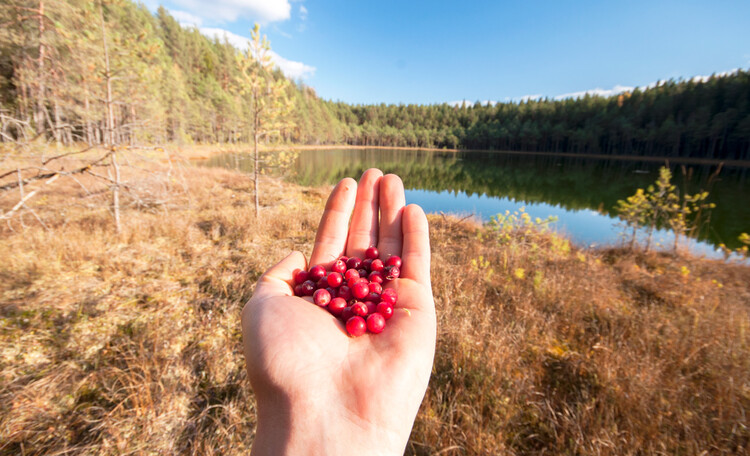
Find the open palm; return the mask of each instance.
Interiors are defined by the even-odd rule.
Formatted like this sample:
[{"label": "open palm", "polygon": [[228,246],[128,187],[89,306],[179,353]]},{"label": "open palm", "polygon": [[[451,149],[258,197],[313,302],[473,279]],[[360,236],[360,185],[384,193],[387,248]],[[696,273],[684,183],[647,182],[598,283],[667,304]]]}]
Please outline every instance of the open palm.
[{"label": "open palm", "polygon": [[[322,453],[402,454],[428,382],[435,348],[436,321],[429,274],[430,256],[427,221],[421,208],[413,205],[405,206],[403,185],[396,175],[383,176],[379,170],[371,169],[364,173],[359,184],[348,178],[341,181],[330,195],[320,223],[309,265],[301,253],[295,252],[267,271],[258,282],[255,293],[243,311],[243,335],[248,374],[257,398],[259,422],[252,453]],[[293,296],[291,284],[294,270],[317,264],[328,266],[342,255],[364,257],[364,250],[375,244],[383,258],[397,254],[403,258],[402,277],[386,286],[398,292],[398,302],[384,332],[377,335],[368,334],[355,338],[348,336],[343,324],[325,310],[310,303],[312,299]]]}]

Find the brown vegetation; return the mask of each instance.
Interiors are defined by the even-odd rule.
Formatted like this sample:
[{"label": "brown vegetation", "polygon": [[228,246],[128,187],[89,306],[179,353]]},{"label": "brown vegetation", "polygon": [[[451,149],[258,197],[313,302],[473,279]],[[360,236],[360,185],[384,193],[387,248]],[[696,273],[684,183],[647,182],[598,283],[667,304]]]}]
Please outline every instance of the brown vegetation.
[{"label": "brown vegetation", "polygon": [[[246,381],[240,343],[239,312],[262,272],[292,248],[309,253],[327,189],[309,189],[267,180],[260,219],[253,217],[251,180],[237,173],[132,157],[123,166],[123,180],[132,189],[122,193],[122,234],[115,234],[106,189],[91,176],[63,177],[27,202],[43,222],[22,211],[0,229],[0,454],[114,454],[129,453],[246,454],[252,442],[255,422],[254,402]],[[438,344],[432,379],[406,451],[410,454],[742,454],[750,447],[747,413],[750,408],[750,267],[717,261],[612,250],[579,250],[555,235],[527,226],[504,230],[432,215],[433,283],[439,321]],[[18,193],[0,195],[0,210],[4,213],[18,201]],[[70,170],[80,158],[63,164]]]}]

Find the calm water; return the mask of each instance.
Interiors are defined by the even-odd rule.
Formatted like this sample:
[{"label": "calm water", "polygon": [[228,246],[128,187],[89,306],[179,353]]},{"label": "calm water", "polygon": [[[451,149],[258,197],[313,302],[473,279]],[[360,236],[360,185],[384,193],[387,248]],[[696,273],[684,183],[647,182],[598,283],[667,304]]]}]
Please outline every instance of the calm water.
[{"label": "calm water", "polygon": [[[357,178],[366,168],[375,167],[401,176],[405,186],[407,203],[417,203],[428,212],[441,212],[475,216],[485,221],[495,214],[523,209],[533,217],[545,218],[551,214],[559,218],[554,228],[568,235],[573,241],[583,245],[611,245],[620,242],[623,229],[613,209],[617,202],[654,182],[661,164],[635,161],[590,159],[491,152],[450,152],[379,149],[324,150],[302,151],[296,161],[293,180],[304,185],[318,185],[336,182],[346,176]],[[671,167],[674,175],[673,182],[690,193],[702,189],[711,192],[710,201],[717,204],[700,234],[701,242],[691,242],[691,250],[714,256],[714,246],[722,242],[730,246],[738,246],[737,238],[741,232],[750,232],[750,169],[724,167],[716,176],[717,166],[679,165]],[[253,170],[248,156],[223,155],[208,160],[208,165]],[[656,241],[671,247],[671,235],[662,230]]]}]

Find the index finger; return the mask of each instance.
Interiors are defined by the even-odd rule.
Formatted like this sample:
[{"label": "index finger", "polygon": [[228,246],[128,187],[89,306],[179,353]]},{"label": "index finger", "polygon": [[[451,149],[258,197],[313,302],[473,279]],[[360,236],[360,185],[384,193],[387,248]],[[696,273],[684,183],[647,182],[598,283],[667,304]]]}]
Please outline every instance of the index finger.
[{"label": "index finger", "polygon": [[357,182],[350,178],[343,178],[336,186],[329,197],[319,225],[314,246],[311,256],[309,266],[328,263],[332,262],[342,255],[346,246],[350,218],[355,201]]}]

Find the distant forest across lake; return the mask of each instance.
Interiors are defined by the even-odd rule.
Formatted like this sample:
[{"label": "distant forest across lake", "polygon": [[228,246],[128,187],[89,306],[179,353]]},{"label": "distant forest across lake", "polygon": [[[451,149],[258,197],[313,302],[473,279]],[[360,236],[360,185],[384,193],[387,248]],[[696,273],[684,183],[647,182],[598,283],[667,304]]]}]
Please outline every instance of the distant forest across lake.
[{"label": "distant forest across lake", "polygon": [[[115,141],[121,143],[159,143],[174,142],[223,143],[250,142],[253,132],[248,96],[236,57],[241,52],[226,40],[206,38],[197,28],[182,27],[163,7],[154,15],[144,6],[128,1],[105,4],[75,0],[9,0],[0,11],[0,120],[0,142],[42,136],[59,143],[103,143],[106,129],[106,81],[111,83]],[[750,160],[750,72],[739,70],[731,74],[698,79],[661,81],[653,87],[608,97],[590,96],[564,100],[544,99],[492,104],[454,105],[356,105],[320,99],[311,88],[299,82],[287,86],[291,109],[276,139],[293,144],[341,144],[375,146],[472,149],[697,158],[724,160]],[[102,48],[105,35],[111,51],[106,56]],[[109,59],[109,77],[105,77],[105,59]],[[271,77],[280,79],[285,77],[278,69]]]}]

